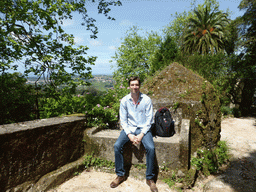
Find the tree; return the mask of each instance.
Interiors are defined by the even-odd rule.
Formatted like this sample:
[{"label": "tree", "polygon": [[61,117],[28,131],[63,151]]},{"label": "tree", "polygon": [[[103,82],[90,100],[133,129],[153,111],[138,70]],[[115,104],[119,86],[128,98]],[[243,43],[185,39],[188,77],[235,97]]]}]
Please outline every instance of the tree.
[{"label": "tree", "polygon": [[250,108],[252,104],[254,96],[256,89],[256,66],[255,62],[256,58],[256,16],[256,4],[255,0],[242,0],[239,6],[240,9],[245,11],[244,15],[242,17],[242,21],[243,21],[242,25],[243,29],[242,33],[244,41],[244,52],[242,53],[243,57],[242,61],[240,63],[239,69],[241,70],[242,74],[240,78],[244,86],[243,87],[241,99],[240,108],[243,116],[244,115],[248,115],[250,112]]},{"label": "tree", "polygon": [[194,18],[189,18],[189,24],[186,33],[184,37],[184,41],[182,49],[185,51],[183,52],[193,53],[197,52],[200,54],[216,53],[220,51],[223,51],[224,47],[225,37],[225,28],[229,21],[226,14],[219,11],[210,7],[210,5],[206,5],[202,8],[198,8],[194,10],[196,17]]},{"label": "tree", "polygon": [[[85,57],[88,46],[76,46],[74,42],[74,38],[72,34],[66,34],[62,27],[63,22],[67,19],[72,19],[74,13],[80,14],[83,20],[82,25],[92,32],[91,38],[95,38],[98,31],[94,19],[88,16],[86,7],[90,1],[84,0],[1,0],[0,5],[0,54],[2,59],[0,62],[0,71],[5,71],[11,69],[17,70],[17,63],[24,65],[26,69],[25,74],[33,73],[39,77],[44,77],[46,84],[52,87],[56,87],[61,84],[69,85],[72,87],[79,83],[85,83],[81,80],[79,81],[72,78],[76,76],[87,79],[91,77],[91,70],[90,65],[94,64],[96,57]],[[100,0],[98,4],[98,12],[102,13],[110,19],[115,19],[108,16],[110,10],[109,5],[121,5],[120,1],[110,1]],[[92,0],[93,4],[96,1]]]},{"label": "tree", "polygon": [[161,43],[160,47],[155,54],[154,58],[152,62],[151,71],[151,75],[152,75],[157,71],[164,67],[164,66],[168,66],[175,58],[177,53],[177,46],[173,39],[170,35],[167,35],[165,38],[164,42]]},{"label": "tree", "polygon": [[154,32],[148,33],[145,35],[139,35],[139,31],[138,27],[134,26],[127,31],[126,36],[120,46],[117,50],[114,57],[112,57],[116,62],[117,69],[114,72],[114,79],[121,84],[124,81],[131,76],[140,76],[142,81],[149,75],[152,69],[152,61],[154,57],[154,53],[159,49],[161,42],[161,37]]},{"label": "tree", "polygon": [[256,4],[255,0],[242,0],[239,6],[240,9],[245,11],[244,15],[242,16],[243,36],[244,34],[245,43],[244,45],[248,54],[256,55],[256,18],[255,20],[256,12]]},{"label": "tree", "polygon": [[239,25],[241,25],[241,18],[239,17],[234,20],[231,20],[229,24],[226,27],[226,32],[227,34],[224,42],[225,48],[224,46],[225,51],[229,57],[232,54],[234,54],[240,50],[242,46],[241,29],[240,30]]},{"label": "tree", "polygon": [[0,76],[0,115],[0,125],[3,124],[12,123],[22,121],[32,120],[34,118],[35,114],[36,111],[33,111],[34,107],[35,99],[35,94],[31,85],[27,85],[26,82],[26,78],[22,75],[18,73],[12,73],[14,74],[6,73],[2,73]]},{"label": "tree", "polygon": [[[195,2],[191,4],[191,8],[193,8],[189,11],[185,11],[181,13],[175,13],[174,18],[164,29],[164,33],[171,36],[174,40],[177,45],[179,50],[183,49],[184,51],[184,45],[185,37],[186,35],[192,20],[197,20],[198,18],[194,10],[199,11],[203,11],[206,7],[210,7],[212,11],[213,10],[217,10],[215,11],[223,13],[223,10],[219,11],[219,3],[215,0],[206,0],[201,4],[196,5]],[[226,13],[228,17],[229,11],[227,9]],[[180,53],[183,54],[185,53]]]},{"label": "tree", "polygon": [[185,31],[185,29],[188,25],[189,23],[189,19],[193,17],[193,15],[192,11],[188,11],[188,12],[185,11],[181,13],[175,13],[174,18],[163,30],[164,33],[168,36],[172,37],[174,41],[177,45],[177,46],[180,50],[183,44],[183,39]]}]

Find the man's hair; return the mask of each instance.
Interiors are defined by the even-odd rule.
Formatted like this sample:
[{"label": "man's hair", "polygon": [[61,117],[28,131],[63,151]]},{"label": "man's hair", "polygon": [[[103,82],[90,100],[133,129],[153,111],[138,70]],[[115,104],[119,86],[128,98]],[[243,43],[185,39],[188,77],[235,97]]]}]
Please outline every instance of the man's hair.
[{"label": "man's hair", "polygon": [[130,87],[130,82],[136,80],[140,83],[138,84],[141,85],[141,82],[139,77],[137,76],[133,76],[132,78],[131,76],[128,82]]}]

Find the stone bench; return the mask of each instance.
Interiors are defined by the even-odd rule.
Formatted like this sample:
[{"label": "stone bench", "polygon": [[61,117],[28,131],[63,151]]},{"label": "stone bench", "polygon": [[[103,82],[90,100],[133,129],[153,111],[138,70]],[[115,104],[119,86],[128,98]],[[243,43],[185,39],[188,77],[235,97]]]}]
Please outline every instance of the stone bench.
[{"label": "stone bench", "polygon": [[[189,120],[183,118],[181,125],[180,132],[171,137],[154,137],[157,165],[161,166],[166,166],[171,169],[182,168],[188,169],[189,164]],[[104,130],[94,133],[95,129],[88,132],[89,137],[93,140],[93,142],[97,143],[100,149],[99,152],[99,157],[103,158],[108,160],[115,161],[114,156],[114,145],[120,133],[120,130],[113,130],[107,129],[109,130]],[[124,147],[124,154],[125,164],[137,164],[146,163],[145,150],[143,144],[135,146],[128,142]]]}]

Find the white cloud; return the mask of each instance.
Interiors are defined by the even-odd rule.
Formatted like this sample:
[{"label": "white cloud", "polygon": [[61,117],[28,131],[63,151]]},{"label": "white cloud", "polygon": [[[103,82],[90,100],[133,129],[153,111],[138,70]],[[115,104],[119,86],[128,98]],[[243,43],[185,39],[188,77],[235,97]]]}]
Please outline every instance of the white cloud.
[{"label": "white cloud", "polygon": [[130,21],[128,20],[127,20],[122,20],[119,24],[119,25],[124,26],[130,26],[134,24]]},{"label": "white cloud", "polygon": [[118,49],[114,46],[109,46],[108,48],[111,50],[115,50]]},{"label": "white cloud", "polygon": [[[105,64],[105,66],[109,65],[109,60],[111,59],[97,59],[95,63],[97,66],[102,66],[100,67],[104,66]],[[100,65],[103,64],[104,64],[104,65]]]},{"label": "white cloud", "polygon": [[76,44],[80,44],[85,41],[84,40],[84,39],[80,37],[76,37],[75,35],[74,40]]},{"label": "white cloud", "polygon": [[90,66],[92,67],[92,73],[95,74],[105,74],[112,75],[112,74],[116,69],[116,62],[110,63],[109,62],[110,59],[97,59],[94,66]]},{"label": "white cloud", "polygon": [[99,41],[92,39],[88,39],[88,40],[90,44],[90,45],[95,46],[102,46],[103,44],[103,43],[100,39]]},{"label": "white cloud", "polygon": [[74,24],[74,20],[66,19],[67,20],[63,20],[63,24],[62,24],[64,27],[73,25]]},{"label": "white cloud", "polygon": [[115,43],[120,44],[121,43],[121,39],[117,37],[114,39],[112,39],[112,42]]}]

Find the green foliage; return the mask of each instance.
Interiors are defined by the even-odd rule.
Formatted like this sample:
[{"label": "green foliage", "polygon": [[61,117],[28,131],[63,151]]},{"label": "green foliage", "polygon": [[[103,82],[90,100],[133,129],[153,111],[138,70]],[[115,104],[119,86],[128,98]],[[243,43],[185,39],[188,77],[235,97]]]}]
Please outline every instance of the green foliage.
[{"label": "green foliage", "polygon": [[210,82],[219,92],[222,105],[225,106],[232,102],[234,104],[239,104],[241,108],[250,109],[250,97],[252,100],[253,94],[255,91],[256,81],[253,81],[254,71],[249,64],[252,63],[249,59],[245,60],[239,55],[232,55],[228,56],[222,53],[219,53],[214,55],[200,55],[196,54],[188,56],[178,56],[176,59],[180,62],[186,67],[196,72]]},{"label": "green foliage", "polygon": [[[222,105],[228,105],[230,102],[237,103],[239,102],[241,96],[239,93],[241,90],[237,80],[240,76],[238,70],[236,70],[239,65],[238,63],[239,57],[234,55],[228,56],[222,53],[219,53],[214,55],[202,55],[196,54],[192,55],[184,56],[179,55],[176,59],[186,67],[192,70],[197,73],[211,83],[218,91],[220,95]],[[203,90],[206,85],[203,85]]]},{"label": "green foliage", "polygon": [[162,166],[159,166],[160,170],[163,171],[169,171],[169,170],[168,166],[164,163],[163,162]]},{"label": "green foliage", "polygon": [[120,102],[122,98],[130,92],[129,87],[126,87],[121,84],[120,87],[117,83],[114,88],[109,89],[108,92],[101,96],[97,104],[86,114],[90,123],[89,125],[91,126],[104,127],[115,128],[117,125],[119,110]]},{"label": "green foliage", "polygon": [[179,183],[183,181],[183,178],[179,178],[176,174],[175,171],[172,171],[172,174],[170,178],[166,178],[162,180],[167,184],[168,184],[168,185],[171,189],[178,181]]},{"label": "green foliage", "polygon": [[91,110],[99,99],[99,97],[95,96],[88,92],[83,96],[79,95],[73,96],[68,94],[64,95],[61,95],[55,98],[49,97],[44,97],[39,100],[40,114],[40,118],[47,118],[59,116],[63,115],[67,115],[75,113],[84,113]]},{"label": "green foliage", "polygon": [[74,172],[73,175],[76,176],[81,174],[78,172]]},{"label": "green foliage", "polygon": [[146,165],[144,164],[133,164],[135,165],[133,166],[139,170],[146,169]]},{"label": "green foliage", "polygon": [[247,49],[246,52],[254,56],[255,58],[256,52],[255,54],[256,48],[256,27],[255,14],[256,8],[256,4],[255,0],[242,0],[239,6],[240,10],[244,10],[245,11],[244,14],[241,19],[242,19],[242,23],[243,29],[242,34],[245,39],[245,45]]},{"label": "green foliage", "polygon": [[171,179],[172,178],[166,178],[162,180],[171,188],[175,185],[176,181]]},{"label": "green foliage", "polygon": [[231,115],[233,112],[233,111],[230,107],[226,106],[221,106],[221,111],[222,115],[227,116],[227,115]]},{"label": "green foliage", "polygon": [[[185,39],[184,38],[187,33],[187,30],[191,22],[191,20],[195,20],[197,17],[196,13],[193,11],[194,9],[203,10],[204,9],[202,8],[207,6],[212,8],[212,10],[218,10],[219,8],[219,3],[215,0],[206,0],[202,3],[204,4],[200,4],[196,5],[195,2],[191,4],[191,10],[189,11],[185,11],[181,13],[177,13],[177,12],[173,15],[171,15],[175,18],[163,29],[163,31],[166,35],[170,35],[174,40],[174,42],[176,42],[179,49],[183,49],[185,47],[183,47]],[[229,14],[229,13],[227,10],[226,12]]]},{"label": "green foliage", "polygon": [[196,118],[195,121],[195,123],[199,126],[201,126],[201,124],[200,120]]},{"label": "green foliage", "polygon": [[0,112],[0,124],[6,124],[10,123],[21,122],[31,120],[33,119],[35,115],[33,112],[35,100],[35,93],[33,92],[33,88],[31,85],[27,85],[26,82],[27,81],[25,77],[18,73],[12,73],[14,74],[6,73],[2,73],[0,76]]},{"label": "green foliage", "polygon": [[173,107],[175,109],[179,108],[180,104],[179,102],[176,102]]},{"label": "green foliage", "polygon": [[105,167],[112,169],[115,167],[115,163],[114,162],[103,159],[96,157],[92,156],[94,155],[88,155],[88,154],[84,156],[84,165],[87,167],[85,168],[94,167],[100,168]]},{"label": "green foliage", "polygon": [[207,4],[203,7],[198,6],[194,11],[195,17],[189,19],[189,24],[187,27],[184,37],[184,43],[182,49],[185,52],[192,54],[192,53],[207,54],[209,53],[214,54],[218,52],[223,51],[224,47],[224,43],[226,36],[225,28],[229,21],[226,14],[219,11],[216,8],[214,9],[212,4]]},{"label": "green foliage", "polygon": [[241,28],[239,26],[241,23],[241,18],[239,18],[239,17],[234,20],[231,20],[230,23],[226,26],[226,30],[225,30],[227,33],[226,38],[224,44],[225,42],[225,48],[224,46],[225,51],[229,56],[236,53],[242,51],[240,50],[243,43],[241,35]]},{"label": "green foliage", "polygon": [[142,82],[149,75],[152,70],[152,61],[154,58],[154,53],[159,49],[161,42],[161,37],[155,32],[148,33],[145,35],[140,35],[138,27],[134,26],[126,32],[126,36],[120,46],[117,50],[115,54],[112,58],[116,61],[117,68],[114,73],[114,78],[116,82],[121,83],[125,83],[122,81],[132,76],[139,76]]},{"label": "green foliage", "polygon": [[242,53],[241,55],[243,56],[242,62],[240,62],[242,74],[243,74],[242,81],[244,85],[241,96],[241,101],[240,106],[241,114],[245,116],[249,115],[251,112],[250,108],[253,102],[254,95],[256,90],[256,66],[255,62],[256,58],[256,23],[255,16],[256,8],[256,4],[255,0],[242,0],[239,6],[240,9],[245,11],[243,16],[241,17],[242,23],[240,26],[243,30],[242,31],[242,37],[244,41]]},{"label": "green foliage", "polygon": [[191,163],[191,164],[197,168],[197,170],[200,170],[207,176],[212,173],[216,173],[218,170],[223,164],[228,162],[229,158],[227,145],[225,141],[219,141],[214,149],[209,150],[209,149],[202,150],[198,150],[197,152],[197,156],[192,158]]},{"label": "green foliage", "polygon": [[104,107],[99,104],[96,105],[96,106],[91,109],[91,111],[87,112],[86,110],[87,119],[89,123],[88,126],[107,127],[114,128],[116,127],[116,123],[118,120],[118,113],[114,108],[110,108],[109,106]]},{"label": "green foliage", "polygon": [[193,17],[193,15],[192,11],[187,12],[185,11],[181,13],[177,13],[176,11],[175,15],[171,15],[175,18],[163,29],[163,31],[166,35],[171,36],[179,49],[181,48],[183,43],[183,39],[182,37],[184,36],[185,30],[188,24],[189,20],[189,18]]},{"label": "green foliage", "polygon": [[175,59],[177,52],[177,48],[176,44],[171,36],[167,35],[164,41],[164,42],[161,43],[160,47],[161,48],[157,50],[154,56],[154,58],[152,62],[151,70],[150,74],[152,75],[157,71],[161,69],[166,66],[170,65],[171,61],[172,61]]},{"label": "green foliage", "polygon": [[196,54],[188,56],[180,56],[177,58],[182,64],[188,68],[193,70],[206,79],[210,82],[213,83],[218,80],[225,76],[229,69],[229,67],[227,61],[227,56],[222,53],[218,53],[220,54],[210,55],[202,55]]},{"label": "green foliage", "polygon": [[[0,5],[0,54],[1,58],[0,65],[0,71],[4,71],[10,69],[17,70],[17,62],[25,68],[25,75],[32,73],[45,80],[45,86],[51,87],[45,89],[44,92],[49,91],[51,92],[59,86],[64,85],[74,89],[75,86],[82,84],[89,84],[81,79],[88,80],[91,76],[91,69],[89,66],[94,64],[96,57],[86,57],[88,46],[75,46],[74,36],[65,32],[62,27],[65,20],[72,20],[75,12],[81,16],[81,25],[92,32],[91,38],[95,38],[98,32],[94,19],[89,17],[87,9],[88,1],[82,0],[71,0],[67,1],[59,0],[24,0],[20,1],[12,0],[1,0]],[[121,1],[110,1],[102,0],[98,2],[98,12],[103,14],[113,20],[115,19],[107,15],[110,10],[109,6],[114,5],[121,5]],[[78,80],[73,78],[78,76]],[[95,1],[90,2],[95,4]]]},{"label": "green foliage", "polygon": [[130,92],[129,88],[122,85],[115,85],[116,88],[112,88],[103,94],[99,94],[96,89],[91,92],[86,92],[82,95],[78,94],[79,95],[63,94],[59,95],[54,98],[52,97],[44,97],[39,100],[40,112],[40,118],[47,118],[59,116],[64,115],[68,115],[76,113],[82,113],[86,115],[87,121],[87,126],[92,127],[104,127],[115,128],[117,125],[120,102],[120,99]]},{"label": "green foliage", "polygon": [[[108,89],[108,92],[102,96],[101,102],[103,106],[107,106],[108,105],[112,107],[117,111],[119,111],[119,107],[121,99],[130,92],[129,85],[128,87],[128,82],[124,82],[125,85],[121,84],[118,83],[114,85],[114,88]],[[122,79],[121,81],[123,81]]]}]

